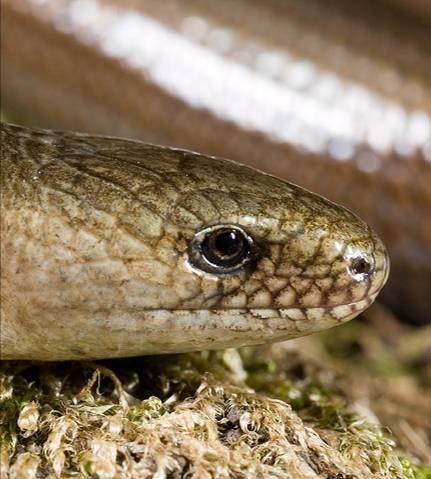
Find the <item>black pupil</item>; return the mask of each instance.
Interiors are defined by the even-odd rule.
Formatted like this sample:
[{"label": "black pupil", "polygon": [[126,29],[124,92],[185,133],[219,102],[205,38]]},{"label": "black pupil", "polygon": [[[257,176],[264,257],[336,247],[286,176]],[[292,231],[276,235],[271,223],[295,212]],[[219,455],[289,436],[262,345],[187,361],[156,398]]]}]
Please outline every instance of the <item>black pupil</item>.
[{"label": "black pupil", "polygon": [[222,257],[229,258],[233,257],[237,255],[242,251],[244,244],[242,237],[235,231],[225,231],[217,234],[215,238],[214,243],[215,252]]},{"label": "black pupil", "polygon": [[249,250],[247,240],[241,232],[234,229],[224,229],[226,230],[215,231],[209,234],[204,240],[202,244],[202,251],[204,255],[209,262],[218,266],[232,267],[241,264],[247,255]]}]

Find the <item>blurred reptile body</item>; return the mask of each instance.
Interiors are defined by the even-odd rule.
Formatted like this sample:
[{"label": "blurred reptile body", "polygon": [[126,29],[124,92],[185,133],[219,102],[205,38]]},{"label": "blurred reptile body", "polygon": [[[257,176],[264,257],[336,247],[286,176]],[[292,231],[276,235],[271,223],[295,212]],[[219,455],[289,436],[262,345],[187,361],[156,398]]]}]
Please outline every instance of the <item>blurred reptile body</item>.
[{"label": "blurred reptile body", "polygon": [[114,357],[232,347],[300,336],[348,321],[370,305],[387,279],[388,263],[384,247],[368,226],[348,211],[291,184],[237,163],[178,150],[154,146],[135,141],[32,129],[2,124],[1,229],[1,357],[12,359],[65,359]]},{"label": "blurred reptile body", "polygon": [[[370,223],[387,244],[392,262],[392,274],[383,297],[401,315],[415,321],[429,322],[431,270],[431,87],[431,29],[420,19],[375,1],[311,0],[306,2],[290,0],[251,1],[207,0],[126,0],[121,2],[112,0],[2,0],[2,104],[11,117],[29,125],[132,137],[187,148],[243,162],[301,185],[351,208]],[[409,6],[429,11],[425,2],[399,2],[408,10]]]}]

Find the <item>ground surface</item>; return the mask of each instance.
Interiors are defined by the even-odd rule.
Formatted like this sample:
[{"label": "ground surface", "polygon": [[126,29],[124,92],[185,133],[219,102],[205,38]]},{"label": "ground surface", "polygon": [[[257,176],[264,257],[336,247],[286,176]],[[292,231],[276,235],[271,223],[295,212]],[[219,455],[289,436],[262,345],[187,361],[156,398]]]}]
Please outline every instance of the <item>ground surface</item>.
[{"label": "ground surface", "polygon": [[431,416],[431,328],[414,329],[401,325],[386,311],[375,307],[364,319],[308,338],[251,349],[91,363],[42,364],[3,362],[0,366],[0,396],[1,478],[89,477],[100,478],[304,478],[353,479],[382,478],[431,479]]}]

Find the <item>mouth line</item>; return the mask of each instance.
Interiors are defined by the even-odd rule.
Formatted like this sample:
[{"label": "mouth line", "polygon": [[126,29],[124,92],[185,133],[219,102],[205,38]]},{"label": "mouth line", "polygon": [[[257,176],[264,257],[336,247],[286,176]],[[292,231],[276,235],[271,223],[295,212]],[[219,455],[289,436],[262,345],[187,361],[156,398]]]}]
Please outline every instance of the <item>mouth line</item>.
[{"label": "mouth line", "polygon": [[284,307],[275,307],[271,306],[265,307],[236,307],[232,308],[226,307],[216,307],[186,308],[188,307],[180,308],[175,308],[171,309],[167,308],[154,308],[146,309],[146,311],[172,311],[170,312],[179,311],[189,312],[198,311],[205,311],[218,313],[231,311],[236,312],[271,311],[278,312],[294,310],[302,311],[303,312],[311,310],[321,310],[328,313],[337,308],[349,308],[353,311],[361,312],[367,306],[372,304],[378,293],[376,293],[365,297],[357,301],[347,303],[343,303],[329,306],[329,305],[306,306],[300,305],[292,305]]}]

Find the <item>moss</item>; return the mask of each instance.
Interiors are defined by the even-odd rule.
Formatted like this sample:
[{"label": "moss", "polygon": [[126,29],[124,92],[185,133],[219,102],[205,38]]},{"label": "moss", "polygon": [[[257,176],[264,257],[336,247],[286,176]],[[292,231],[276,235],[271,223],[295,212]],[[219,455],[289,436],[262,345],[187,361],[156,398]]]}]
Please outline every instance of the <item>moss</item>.
[{"label": "moss", "polygon": [[368,478],[423,479],[429,477],[430,469],[419,463],[409,451],[398,451],[394,439],[385,428],[369,419],[369,411],[357,412],[354,400],[343,388],[343,376],[337,372],[337,361],[329,361],[324,338],[320,337],[239,351],[211,352],[93,363],[40,364],[5,362],[1,365],[1,461],[3,471],[9,470],[10,477],[69,477],[73,476],[98,478],[132,477],[214,477],[335,478],[339,479]]},{"label": "moss", "polygon": [[[0,470],[11,478],[79,477],[98,478],[143,477],[190,478],[197,477],[240,478],[259,477],[299,479],[305,478],[358,479],[366,478],[431,479],[431,398],[429,374],[429,331],[404,328],[396,333],[391,332],[391,323],[380,330],[381,321],[374,321],[371,315],[368,322],[358,321],[323,334],[284,343],[244,349],[99,362],[32,363],[28,362],[3,362],[0,366]],[[381,361],[398,367],[382,368]]]},{"label": "moss", "polygon": [[403,459],[402,464],[404,468],[404,473],[407,478],[416,479],[431,479],[431,467],[425,466],[412,465],[407,459]]}]

